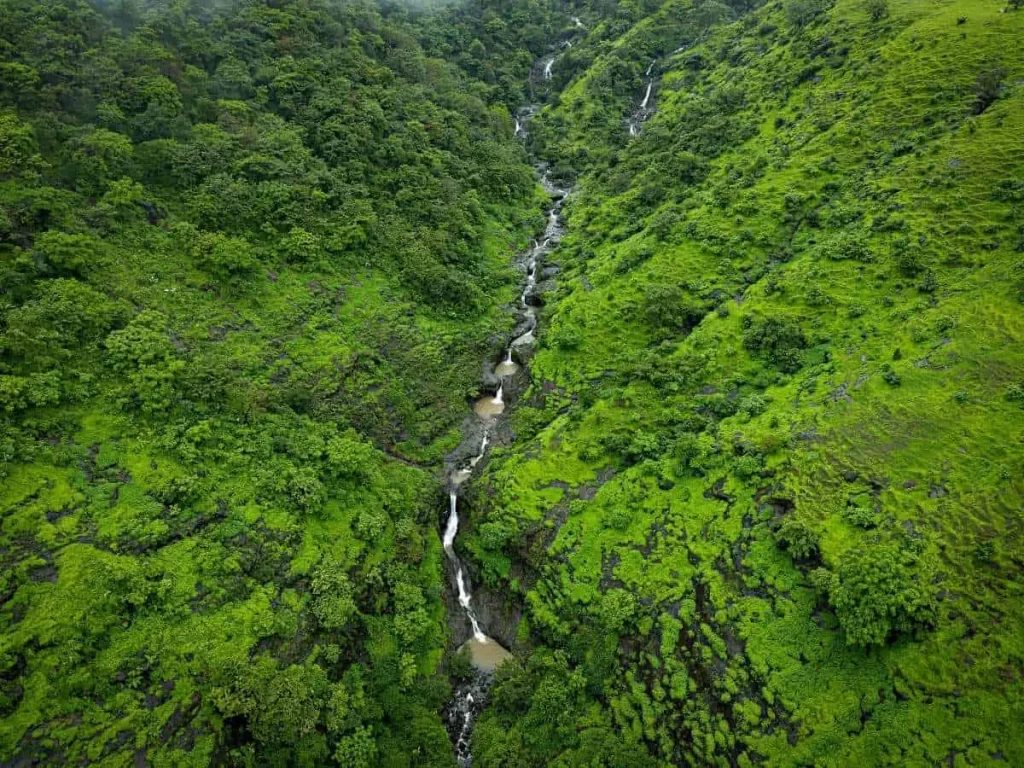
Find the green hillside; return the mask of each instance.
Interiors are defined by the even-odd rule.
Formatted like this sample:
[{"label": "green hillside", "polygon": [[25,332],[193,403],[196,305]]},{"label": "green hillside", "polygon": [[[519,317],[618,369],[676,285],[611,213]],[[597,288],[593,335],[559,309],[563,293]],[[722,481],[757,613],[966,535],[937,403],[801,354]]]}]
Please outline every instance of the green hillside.
[{"label": "green hillside", "polygon": [[201,3],[120,4],[101,10],[81,2],[0,1],[0,511],[0,627],[0,761],[7,765],[352,764],[358,754],[394,765],[452,760],[440,715],[448,685],[437,672],[446,640],[434,469],[459,440],[465,398],[476,391],[479,361],[514,322],[503,306],[517,291],[509,258],[542,219],[533,175],[497,89],[424,52],[403,21],[389,21],[372,5],[243,2],[212,10]]},{"label": "green hillside", "polygon": [[[515,415],[521,442],[496,455],[476,504],[472,551],[489,580],[516,586],[527,608],[522,666],[506,672],[475,735],[480,765],[586,764],[621,739],[658,762],[697,765],[1012,765],[1023,761],[1021,560],[1024,297],[1024,15],[986,2],[837,2],[835,8],[796,0],[766,7],[700,34],[658,19],[641,21],[602,51],[536,122],[535,146],[582,176],[568,210],[569,234],[557,258],[562,267],[532,371],[531,405]],[[657,112],[631,140],[623,122],[642,91],[638,75],[657,56]]]},{"label": "green hillside", "polygon": [[[408,4],[367,0],[0,0],[0,765],[450,766],[456,763],[444,711],[471,672],[457,650],[464,623],[440,537],[446,511],[445,461],[479,430],[468,405],[496,381],[481,376],[515,332],[522,275],[512,264],[543,228],[549,199],[537,182],[537,162],[568,188],[565,237],[542,265],[536,349],[524,348],[486,459],[461,489],[462,528],[455,543],[478,601],[518,619],[512,659],[499,668],[472,732],[473,766],[1011,766],[1024,764],[1024,305],[1024,11],[1015,0],[627,0],[462,0]],[[517,137],[517,109],[539,109]],[[651,112],[638,111],[649,83]]]}]

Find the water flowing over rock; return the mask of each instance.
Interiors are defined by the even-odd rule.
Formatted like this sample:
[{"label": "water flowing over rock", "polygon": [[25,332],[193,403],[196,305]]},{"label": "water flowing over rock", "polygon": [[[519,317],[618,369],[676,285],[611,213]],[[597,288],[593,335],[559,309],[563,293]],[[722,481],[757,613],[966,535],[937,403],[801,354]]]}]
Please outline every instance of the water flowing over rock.
[{"label": "water flowing over rock", "polygon": [[628,124],[629,135],[632,137],[639,135],[642,123],[652,115],[655,110],[651,98],[656,79],[652,74],[657,61],[656,59],[650,62],[644,74],[643,79],[645,83],[645,90],[644,95],[638,107],[629,119]]},{"label": "water flowing over rock", "polygon": [[[479,433],[479,443],[475,450],[456,452],[467,458],[452,462],[448,474],[449,504],[442,539],[443,547],[449,561],[458,605],[472,632],[462,647],[468,649],[474,668],[472,678],[458,686],[445,711],[445,718],[460,767],[471,765],[470,739],[473,723],[486,702],[494,669],[512,654],[488,634],[486,623],[480,620],[473,604],[473,589],[469,573],[455,550],[455,541],[459,531],[459,488],[470,479],[475,468],[485,457],[491,441],[491,433],[506,409],[506,380],[520,369],[513,352],[534,343],[537,323],[537,283],[543,258],[558,245],[563,233],[561,210],[568,192],[554,183],[546,170],[538,169],[542,186],[552,198],[543,238],[533,241],[531,246],[516,264],[525,273],[518,310],[522,319],[506,348],[502,361],[493,369],[498,383],[494,394],[485,394],[474,403],[473,410],[479,430],[470,433],[470,438]],[[538,111],[531,106],[519,111],[516,121],[516,135],[525,135],[525,122]]]}]

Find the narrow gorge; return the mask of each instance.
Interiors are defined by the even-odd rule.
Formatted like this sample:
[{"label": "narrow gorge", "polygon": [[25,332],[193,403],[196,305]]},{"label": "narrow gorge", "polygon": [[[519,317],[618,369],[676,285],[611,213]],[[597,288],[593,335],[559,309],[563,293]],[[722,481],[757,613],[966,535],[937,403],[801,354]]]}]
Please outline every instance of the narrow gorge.
[{"label": "narrow gorge", "polygon": [[[561,211],[569,191],[554,184],[542,165],[537,170],[544,191],[552,198],[552,205],[546,212],[546,225],[543,233],[517,261],[516,265],[523,275],[523,285],[516,310],[519,319],[515,333],[497,362],[488,364],[488,381],[496,381],[496,390],[476,400],[466,429],[466,440],[447,462],[448,509],[443,531],[443,547],[449,562],[455,594],[464,619],[469,625],[470,635],[464,642],[474,669],[471,679],[457,686],[446,709],[446,720],[460,767],[472,764],[470,739],[474,720],[486,702],[494,669],[511,654],[499,641],[489,635],[474,611],[472,586],[468,571],[454,548],[459,529],[459,491],[472,478],[474,470],[486,456],[497,421],[505,416],[507,392],[512,378],[529,359],[531,346],[535,343],[538,322],[536,300],[538,277],[547,256],[557,248],[563,232]],[[452,621],[455,638],[461,637],[460,621]],[[516,135],[525,135],[525,126],[516,119]],[[523,115],[533,114],[537,109],[532,106],[521,111]]]}]

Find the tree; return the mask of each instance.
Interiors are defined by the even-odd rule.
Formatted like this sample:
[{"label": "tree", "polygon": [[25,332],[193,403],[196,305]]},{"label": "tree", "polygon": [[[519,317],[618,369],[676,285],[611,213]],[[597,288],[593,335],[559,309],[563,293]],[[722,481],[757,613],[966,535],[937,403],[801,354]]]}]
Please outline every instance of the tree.
[{"label": "tree", "polygon": [[128,384],[127,390],[130,401],[137,402],[143,411],[152,414],[166,412],[173,404],[176,394],[175,383],[186,364],[177,357],[177,351],[167,331],[167,317],[158,312],[147,310],[136,316],[125,328],[111,333],[104,342],[108,361],[115,372],[122,375]]},{"label": "tree", "polygon": [[932,624],[935,618],[935,600],[925,572],[921,568],[918,555],[907,548],[890,543],[853,550],[843,557],[829,598],[849,644],[865,646],[885,644],[896,632],[909,632]]},{"label": "tree", "polygon": [[788,550],[794,559],[808,559],[814,557],[818,554],[818,536],[807,524],[790,516],[780,526],[775,534],[775,538],[779,545]]},{"label": "tree", "polygon": [[1007,74],[1005,69],[1000,66],[991,70],[981,73],[976,80],[974,87],[975,99],[972,106],[972,113],[979,116],[990,107],[1000,96],[1002,92],[1002,84]]},{"label": "tree", "polygon": [[239,286],[255,271],[258,263],[253,253],[253,249],[246,239],[241,237],[229,237],[219,233],[203,233],[199,238],[194,251],[198,265],[221,282],[234,286]]},{"label": "tree", "polygon": [[311,583],[311,590],[314,597],[312,607],[314,614],[323,628],[329,630],[342,630],[357,613],[350,581],[346,572],[339,562],[331,558],[325,558],[314,571]]},{"label": "tree", "polygon": [[743,317],[744,330],[742,338],[744,347],[753,353],[762,355],[771,363],[787,374],[799,370],[802,364],[800,352],[806,347],[806,339],[800,326],[792,319],[782,316],[773,316],[763,318]]},{"label": "tree", "polygon": [[873,22],[878,22],[889,15],[889,11],[888,0],[866,0],[865,5],[865,9]]},{"label": "tree", "polygon": [[338,764],[347,768],[370,768],[375,765],[378,752],[376,744],[373,738],[372,731],[369,727],[359,727],[350,734],[340,739],[334,753],[335,760]]},{"label": "tree", "polygon": [[109,248],[103,240],[87,234],[72,234],[56,231],[48,231],[40,234],[35,241],[36,252],[47,273],[58,275],[62,277],[74,277],[85,278],[109,264]]},{"label": "tree", "polygon": [[7,111],[0,111],[0,179],[8,178],[36,170],[41,167],[42,161],[38,153],[38,148],[34,133],[29,125],[20,120],[15,113]]},{"label": "tree", "polygon": [[660,285],[656,284],[648,287],[644,296],[642,312],[646,321],[654,330],[673,333],[685,332],[698,323],[703,315],[702,311],[688,301],[682,289],[674,285]]},{"label": "tree", "polygon": [[133,152],[132,143],[128,137],[105,128],[95,128],[81,136],[71,144],[71,181],[76,187],[92,195],[97,195],[106,189],[109,183],[124,176]]},{"label": "tree", "polygon": [[785,0],[783,6],[786,18],[790,25],[797,28],[805,27],[820,14],[825,10],[825,4],[824,0]]}]

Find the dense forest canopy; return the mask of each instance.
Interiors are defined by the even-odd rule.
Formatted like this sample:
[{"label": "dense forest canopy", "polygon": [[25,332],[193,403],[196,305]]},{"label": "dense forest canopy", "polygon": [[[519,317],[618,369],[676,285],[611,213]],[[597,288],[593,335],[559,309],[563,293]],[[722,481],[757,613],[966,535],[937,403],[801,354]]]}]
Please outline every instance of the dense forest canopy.
[{"label": "dense forest canopy", "polygon": [[463,493],[466,529],[455,543],[480,595],[517,619],[505,637],[515,657],[501,666],[472,736],[475,766],[1015,765],[1024,763],[1024,603],[1021,596],[1024,400],[1024,9],[992,0],[457,0],[415,3],[363,0],[0,0],[0,763],[15,765],[451,766],[455,759],[442,714],[466,668],[449,616],[453,603],[438,528],[446,504],[441,465],[460,443],[469,400],[481,393],[480,368],[512,334],[520,280],[512,261],[543,228],[548,199],[537,183],[537,161],[567,188],[567,233],[542,274],[541,323],[498,445]]}]

